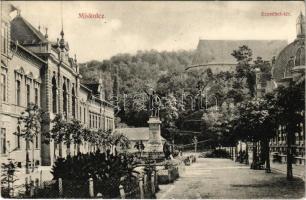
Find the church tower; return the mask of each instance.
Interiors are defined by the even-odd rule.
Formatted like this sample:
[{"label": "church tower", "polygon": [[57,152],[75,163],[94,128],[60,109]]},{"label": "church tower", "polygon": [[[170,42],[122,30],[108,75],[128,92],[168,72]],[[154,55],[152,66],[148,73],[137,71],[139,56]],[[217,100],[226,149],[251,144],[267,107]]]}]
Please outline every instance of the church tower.
[{"label": "church tower", "polygon": [[297,37],[305,37],[305,19],[303,14],[302,13],[301,11],[297,19],[296,25]]}]

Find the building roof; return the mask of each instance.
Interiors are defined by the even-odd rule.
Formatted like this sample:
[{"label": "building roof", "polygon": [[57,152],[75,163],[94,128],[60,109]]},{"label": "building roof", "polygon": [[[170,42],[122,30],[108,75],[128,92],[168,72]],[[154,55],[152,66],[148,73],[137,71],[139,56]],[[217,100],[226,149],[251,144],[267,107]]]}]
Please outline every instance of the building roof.
[{"label": "building roof", "polygon": [[277,57],[272,69],[272,74],[273,78],[277,81],[281,80],[285,76],[284,74],[288,65],[288,63],[291,57],[295,57],[295,56],[297,52],[301,47],[305,47],[305,43],[304,39],[300,38],[298,39],[297,39],[288,45],[284,48],[282,50]]},{"label": "building roof", "polygon": [[[149,140],[149,127],[140,127],[136,128],[122,128],[116,129],[116,133],[125,135],[129,140],[134,141],[138,141],[140,140],[145,141]],[[161,136],[161,138],[164,142],[166,140]]]},{"label": "building roof", "polygon": [[235,64],[236,62],[235,58],[231,54],[233,50],[237,49],[241,46],[246,45],[252,50],[253,54],[253,58],[256,59],[256,57],[261,57],[265,60],[271,60],[273,56],[276,56],[280,51],[283,48],[287,45],[287,40],[200,40],[198,44],[194,58],[192,64],[195,65],[208,64],[212,63],[215,64],[217,63]]},{"label": "building roof", "polygon": [[47,64],[47,62],[42,59],[32,52],[26,48],[16,42],[11,41],[11,47],[15,47],[14,48],[18,50],[16,51],[20,51],[24,52],[29,55],[33,58],[36,60],[34,61],[38,61],[44,64]]},{"label": "building roof", "polygon": [[[301,12],[297,19],[297,36],[295,40],[294,41],[283,48],[276,58],[275,62],[272,67],[272,76],[276,81],[280,81],[287,76],[288,71],[291,66],[289,66],[289,61],[292,60],[292,65],[296,66],[300,65],[304,65],[305,67],[305,31],[304,33],[305,25],[305,18],[304,16]],[[301,52],[301,56],[303,57],[303,61],[300,62],[302,63],[296,63],[295,60],[297,56],[299,50],[303,50],[299,52]]]},{"label": "building roof", "polygon": [[83,85],[84,85],[92,91],[94,95],[96,95],[100,93],[99,89],[100,85],[99,83],[83,83]]},{"label": "building roof", "polygon": [[19,43],[23,45],[25,45],[47,43],[48,41],[42,33],[32,26],[29,22],[19,15],[17,15],[11,22],[11,39],[15,41],[18,40]]}]

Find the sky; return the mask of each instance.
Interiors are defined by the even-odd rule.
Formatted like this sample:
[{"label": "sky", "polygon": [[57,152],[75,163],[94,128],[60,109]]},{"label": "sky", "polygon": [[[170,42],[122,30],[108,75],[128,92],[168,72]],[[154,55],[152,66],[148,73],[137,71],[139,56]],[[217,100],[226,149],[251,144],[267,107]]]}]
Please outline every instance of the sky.
[{"label": "sky", "polygon": [[[135,53],[139,50],[148,50],[155,49],[160,51],[185,50],[196,49],[199,39],[229,39],[233,40],[248,39],[281,39],[290,42],[296,38],[296,19],[300,12],[305,10],[304,2],[298,1],[287,1],[250,2],[204,1],[195,1],[191,2],[181,1],[155,2],[151,1],[145,2],[134,2],[130,1],[124,2],[107,1],[103,2],[95,1],[84,2],[80,1],[65,2],[55,1],[42,2],[36,1],[15,1],[11,2],[21,10],[21,15],[34,26],[48,27],[48,34],[50,39],[55,41],[60,35],[62,17],[65,36],[65,40],[69,42],[71,56],[76,54],[79,62],[108,59],[112,56],[121,53]],[[105,15],[103,19],[83,19],[79,17],[79,13],[88,13]],[[262,12],[268,13],[273,12],[287,12],[289,16],[262,16]],[[41,28],[41,32],[45,32],[44,28]]]}]

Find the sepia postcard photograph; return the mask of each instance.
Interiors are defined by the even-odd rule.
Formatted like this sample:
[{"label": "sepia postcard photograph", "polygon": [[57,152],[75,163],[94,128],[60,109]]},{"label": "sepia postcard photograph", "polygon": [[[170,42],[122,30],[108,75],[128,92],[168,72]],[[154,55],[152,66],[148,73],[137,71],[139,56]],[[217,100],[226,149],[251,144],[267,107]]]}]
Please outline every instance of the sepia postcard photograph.
[{"label": "sepia postcard photograph", "polygon": [[18,1],[1,0],[0,139],[1,177],[1,198],[7,199],[181,199],[305,199],[305,44],[305,1]]}]

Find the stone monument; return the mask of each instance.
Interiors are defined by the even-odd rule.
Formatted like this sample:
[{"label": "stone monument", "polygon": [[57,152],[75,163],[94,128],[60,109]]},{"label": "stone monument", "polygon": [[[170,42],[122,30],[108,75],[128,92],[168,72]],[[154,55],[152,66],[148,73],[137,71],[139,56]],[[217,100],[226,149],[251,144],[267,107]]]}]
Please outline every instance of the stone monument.
[{"label": "stone monument", "polygon": [[147,149],[150,152],[159,152],[163,153],[163,145],[161,139],[160,126],[161,122],[159,118],[160,117],[155,117],[151,116],[149,119],[148,123],[149,125],[149,137]]},{"label": "stone monument", "polygon": [[149,104],[150,116],[148,121],[149,127],[149,138],[147,147],[145,150],[148,154],[154,158],[158,158],[163,157],[163,145],[161,139],[161,135],[160,126],[161,122],[159,116],[160,99],[157,94],[153,91],[149,96],[150,99]]}]

